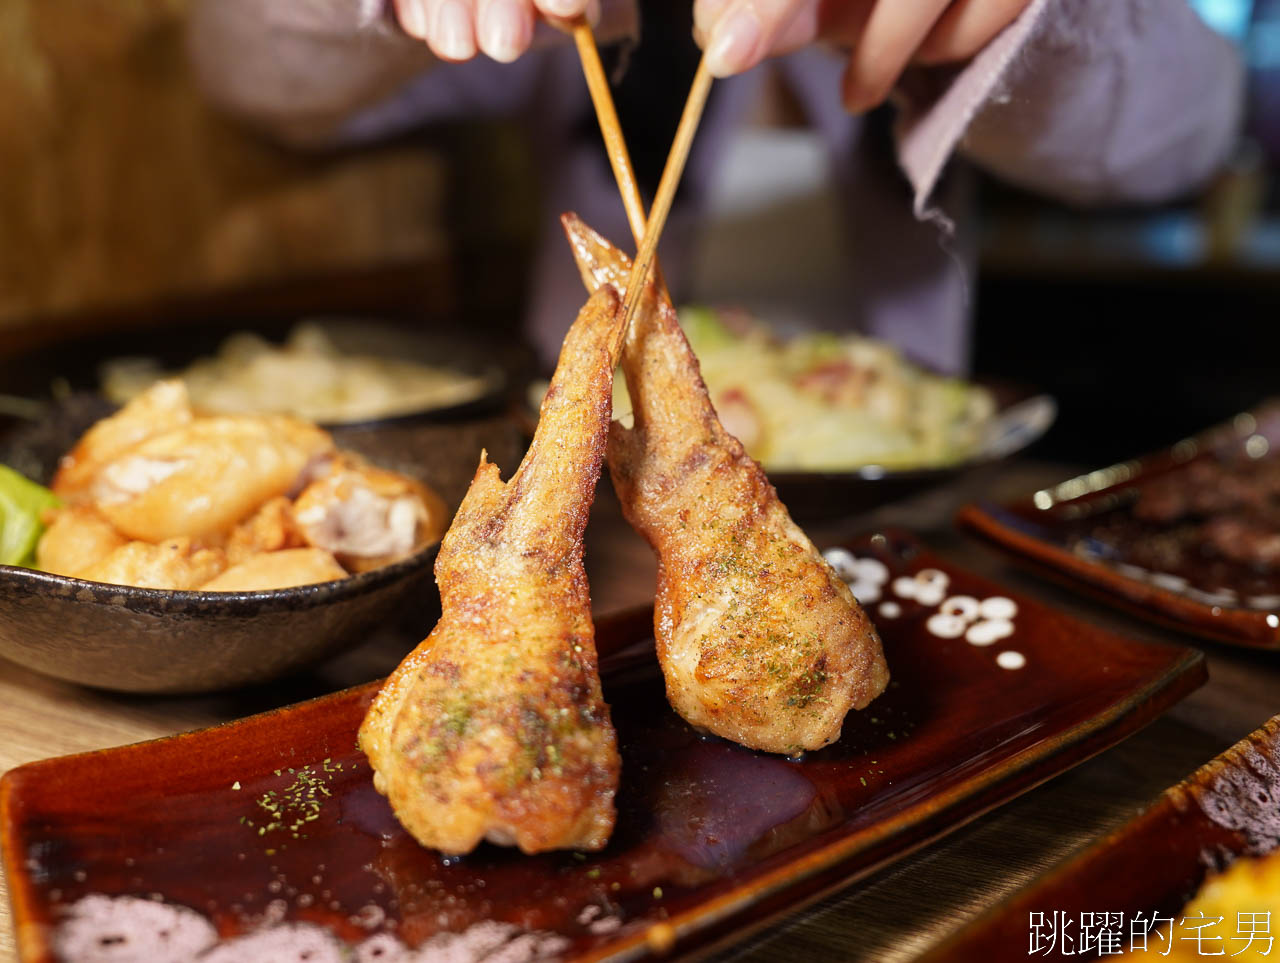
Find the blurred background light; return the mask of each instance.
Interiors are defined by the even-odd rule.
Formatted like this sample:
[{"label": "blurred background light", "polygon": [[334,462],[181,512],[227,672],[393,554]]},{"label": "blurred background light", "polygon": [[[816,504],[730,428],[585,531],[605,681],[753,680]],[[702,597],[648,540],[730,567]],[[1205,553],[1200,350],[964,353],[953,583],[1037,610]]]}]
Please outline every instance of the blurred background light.
[{"label": "blurred background light", "polygon": [[1191,4],[1208,24],[1214,29],[1238,43],[1243,44],[1248,33],[1253,12],[1254,0],[1190,0]]}]

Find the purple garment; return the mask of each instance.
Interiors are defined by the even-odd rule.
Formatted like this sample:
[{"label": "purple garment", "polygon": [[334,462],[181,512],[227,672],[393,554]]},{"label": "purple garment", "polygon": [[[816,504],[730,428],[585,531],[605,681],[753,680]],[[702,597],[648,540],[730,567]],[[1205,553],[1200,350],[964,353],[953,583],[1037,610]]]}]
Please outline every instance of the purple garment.
[{"label": "purple garment", "polygon": [[[895,164],[877,155],[862,118],[847,115],[838,99],[841,59],[814,46],[777,61],[831,154],[848,223],[872,228],[851,232],[846,325],[898,343],[911,357],[939,370],[963,373],[967,366],[975,247],[968,215],[968,182],[961,168],[943,174],[957,154],[1010,182],[1072,203],[1157,202],[1203,185],[1232,150],[1241,121],[1244,69],[1231,44],[1209,30],[1183,0],[1034,0],[1017,20],[962,69],[911,69],[899,85]],[[198,73],[213,100],[292,143],[307,145],[364,142],[437,120],[478,113],[527,117],[547,189],[527,330],[545,360],[552,361],[582,298],[580,282],[565,249],[555,215],[570,208],[620,244],[630,235],[607,165],[571,135],[589,102],[574,50],[549,28],[541,31],[532,53],[505,67],[482,58],[460,65],[439,65],[424,45],[399,32],[384,0],[196,0],[192,14],[191,50]],[[760,90],[760,70],[719,82],[662,245],[664,272],[677,295],[705,198],[727,143]],[[634,8],[606,2],[601,38],[635,34]]]}]

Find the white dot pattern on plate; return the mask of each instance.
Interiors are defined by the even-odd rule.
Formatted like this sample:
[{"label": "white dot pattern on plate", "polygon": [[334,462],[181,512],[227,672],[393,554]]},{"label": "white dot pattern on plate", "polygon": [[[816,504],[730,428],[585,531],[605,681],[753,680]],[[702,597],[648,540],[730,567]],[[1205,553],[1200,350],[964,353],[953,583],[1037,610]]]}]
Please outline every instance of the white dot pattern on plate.
[{"label": "white dot pattern on plate", "polygon": [[947,598],[940,606],[940,613],[957,616],[967,623],[972,621],[978,617],[980,609],[980,602],[972,596],[961,595]]},{"label": "white dot pattern on plate", "polygon": [[[936,568],[924,568],[913,576],[900,576],[889,582],[890,571],[879,559],[857,557],[844,549],[827,549],[823,554],[834,570],[849,583],[851,590],[862,604],[868,605],[881,599],[883,586],[888,582],[890,590],[900,598],[916,602],[926,609],[938,607],[925,621],[925,629],[937,637],[945,639],[963,638],[975,647],[986,647],[1012,635],[1015,631],[1014,620],[1018,612],[1017,603],[1005,596],[993,596],[981,599],[968,595],[945,595],[951,580],[948,574]],[[899,602],[889,599],[880,603],[876,611],[879,618],[890,619],[901,617],[903,610]],[[1026,657],[1019,652],[1001,652],[996,659],[1004,668],[1020,668],[1026,665]],[[1005,665],[1015,661],[1018,665]]]},{"label": "white dot pattern on plate", "polygon": [[309,922],[279,922],[269,918],[255,931],[220,942],[215,928],[204,916],[188,908],[136,897],[92,894],[73,904],[53,935],[57,956],[80,963],[121,963],[141,959],[164,963],[198,959],[203,963],[241,963],[246,960],[272,960],[281,963],[326,963],[426,960],[448,960],[452,963],[477,963],[481,960],[502,960],[506,963],[524,963],[558,956],[570,945],[568,940],[553,932],[524,930],[510,923],[491,920],[478,921],[463,931],[437,934],[413,951],[389,933],[374,934],[353,947],[345,946],[329,929]]},{"label": "white dot pattern on plate", "polygon": [[923,569],[913,577],[903,576],[895,579],[892,585],[893,591],[901,598],[913,600],[926,607],[934,607],[943,601],[950,580],[947,574],[936,569]]},{"label": "white dot pattern on plate", "polygon": [[950,577],[944,572],[940,570],[931,568],[921,569],[916,575],[914,579],[923,585],[933,586],[944,590],[950,583]]},{"label": "white dot pattern on plate", "polygon": [[889,580],[889,569],[876,558],[859,558],[841,547],[824,550],[823,555],[838,576],[848,584],[851,592],[861,605],[869,605],[878,601],[882,597],[884,584]]},{"label": "white dot pattern on plate", "polygon": [[847,582],[855,580],[857,576],[855,571],[856,557],[845,549],[836,547],[824,550],[822,554],[824,558],[836,573]]},{"label": "white dot pattern on plate", "polygon": [[1012,620],[1016,615],[1018,610],[1015,602],[1011,599],[1001,596],[992,596],[981,601],[979,612],[981,617],[987,619],[1001,619]]},{"label": "white dot pattern on plate", "polygon": [[1008,670],[1016,670],[1025,667],[1027,661],[1025,656],[1020,652],[1012,650],[1007,650],[999,653],[996,658],[997,665]]},{"label": "white dot pattern on plate", "polygon": [[888,581],[890,573],[887,567],[880,560],[873,558],[863,558],[857,560],[855,572],[860,580],[868,581],[880,585],[884,584]]},{"label": "white dot pattern on plate", "polygon": [[977,646],[987,646],[1007,637],[1013,633],[1014,627],[1011,621],[1003,619],[988,619],[976,623],[968,628],[965,634],[966,641]]},{"label": "white dot pattern on plate", "polygon": [[958,638],[965,634],[967,626],[965,619],[956,615],[938,612],[928,618],[926,625],[927,629],[936,636],[947,639]]},{"label": "white dot pattern on plate", "polygon": [[55,931],[54,942],[55,954],[61,959],[98,963],[131,959],[190,959],[217,942],[217,930],[205,917],[185,907],[164,905],[144,898],[127,896],[113,897],[92,893],[76,902]]},{"label": "white dot pattern on plate", "polygon": [[1017,610],[1016,602],[1001,596],[995,596],[982,600],[966,595],[951,596],[941,603],[938,613],[926,621],[926,628],[935,635],[945,639],[957,638],[963,635],[968,642],[976,646],[988,646],[1012,634],[1014,630],[1012,619]]},{"label": "white dot pattern on plate", "polygon": [[868,583],[856,581],[849,584],[850,590],[856,600],[862,605],[869,605],[879,601],[882,595],[881,587]]}]

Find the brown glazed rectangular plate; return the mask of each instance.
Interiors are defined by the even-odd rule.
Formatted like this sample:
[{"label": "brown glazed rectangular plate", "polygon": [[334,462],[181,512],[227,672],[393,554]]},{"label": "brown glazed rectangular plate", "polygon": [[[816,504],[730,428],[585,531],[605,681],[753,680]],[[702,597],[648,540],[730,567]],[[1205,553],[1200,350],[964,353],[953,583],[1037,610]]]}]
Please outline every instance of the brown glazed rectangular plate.
[{"label": "brown glazed rectangular plate", "polygon": [[[1079,952],[1079,923],[1082,914],[1118,913],[1124,947],[1139,913],[1149,921],[1156,915],[1181,923],[1179,912],[1199,889],[1208,873],[1226,867],[1236,856],[1265,854],[1280,843],[1280,715],[1268,723],[1164,793],[1157,802],[1127,824],[997,906],[938,946],[924,958],[931,963],[1096,957],[1098,950]],[[1031,920],[1039,924],[1054,924],[1072,939],[1048,951],[1031,952]],[[1168,938],[1153,932],[1147,939],[1148,953],[1163,955],[1168,952]],[[1181,958],[1194,951],[1194,941],[1185,947]],[[1229,957],[1237,944],[1227,942],[1225,955]],[[1182,940],[1170,922],[1166,928]],[[1216,932],[1230,936],[1231,927]]]},{"label": "brown glazed rectangular plate", "polygon": [[1204,536],[1214,515],[1159,523],[1139,518],[1133,508],[1149,485],[1168,486],[1225,463],[1245,463],[1280,475],[1280,400],[1274,400],[1166,450],[1088,473],[1005,504],[984,503],[962,507],[957,523],[1034,566],[1045,575],[1070,584],[1151,621],[1216,640],[1257,648],[1280,648],[1280,564],[1258,565],[1227,557]]},{"label": "brown glazed rectangular plate", "polygon": [[269,957],[272,948],[311,960],[477,959],[500,946],[503,959],[627,960],[697,950],[738,937],[925,844],[1127,737],[1206,680],[1202,654],[1189,648],[1128,641],[1021,597],[933,557],[909,536],[888,532],[828,552],[879,625],[894,682],[866,711],[849,716],[840,741],[799,761],[757,753],[694,732],[668,708],[652,652],[648,612],[601,621],[598,629],[605,687],[624,756],[618,826],[601,854],[557,853],[531,857],[489,845],[455,860],[422,848],[400,829],[355,745],[355,732],[376,687],[372,684],[204,731],[18,767],[0,781],[3,855],[24,960],[122,960],[125,948],[151,960],[196,957],[203,963]]}]

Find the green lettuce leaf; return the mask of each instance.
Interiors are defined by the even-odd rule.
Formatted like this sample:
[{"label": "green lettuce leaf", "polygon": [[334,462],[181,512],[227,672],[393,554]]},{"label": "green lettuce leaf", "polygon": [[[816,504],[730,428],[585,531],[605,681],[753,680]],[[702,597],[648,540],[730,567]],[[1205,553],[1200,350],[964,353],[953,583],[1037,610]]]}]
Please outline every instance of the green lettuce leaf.
[{"label": "green lettuce leaf", "polygon": [[60,501],[52,492],[4,465],[0,465],[0,564],[34,567],[35,548],[44,529],[41,515],[45,510],[59,505]]}]

